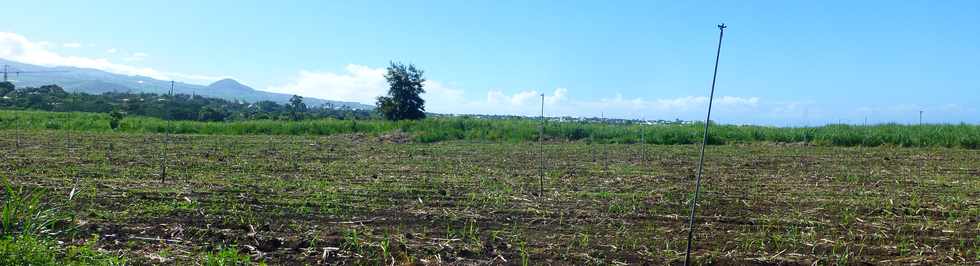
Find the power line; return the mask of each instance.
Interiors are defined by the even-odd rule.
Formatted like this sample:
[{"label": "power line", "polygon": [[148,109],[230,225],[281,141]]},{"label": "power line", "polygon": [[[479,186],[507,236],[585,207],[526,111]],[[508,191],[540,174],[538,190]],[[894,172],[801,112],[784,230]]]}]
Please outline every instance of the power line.
[{"label": "power line", "polygon": [[18,76],[21,74],[28,74],[49,73],[57,73],[70,72],[68,71],[59,70],[41,71],[25,71],[19,70],[8,65],[4,64],[2,69],[3,77],[3,81],[5,82],[9,81],[9,75],[12,74]]}]

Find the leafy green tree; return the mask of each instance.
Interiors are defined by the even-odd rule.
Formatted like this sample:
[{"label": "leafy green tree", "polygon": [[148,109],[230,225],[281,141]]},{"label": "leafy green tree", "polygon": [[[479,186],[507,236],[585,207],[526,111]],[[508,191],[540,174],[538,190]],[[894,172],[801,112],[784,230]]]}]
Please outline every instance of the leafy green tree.
[{"label": "leafy green tree", "polygon": [[395,105],[396,105],[392,97],[385,96],[381,96],[377,98],[376,106],[376,110],[386,119],[393,120],[397,120],[397,111]]},{"label": "leafy green tree", "polygon": [[109,125],[110,123],[110,128],[113,130],[117,130],[119,127],[124,116],[124,114],[117,109],[113,109],[109,114],[110,118]]},{"label": "leafy green tree", "polygon": [[212,122],[217,121],[224,121],[228,114],[224,112],[217,108],[207,106],[202,108],[201,108],[198,119],[200,121],[208,121]]},{"label": "leafy green tree", "polygon": [[15,85],[10,82],[3,81],[5,82],[0,82],[0,97],[4,96],[11,92],[15,90]]},{"label": "leafy green tree", "polygon": [[390,86],[387,96],[378,97],[376,103],[377,111],[381,113],[385,118],[390,120],[421,119],[425,117],[424,101],[420,95],[425,92],[423,86],[425,80],[423,76],[423,71],[410,64],[408,66],[393,61],[388,68],[385,77]]},{"label": "leafy green tree", "polygon": [[254,104],[258,109],[260,112],[269,113],[274,113],[279,111],[280,107],[280,105],[275,102],[269,101],[259,101]]},{"label": "leafy green tree", "polygon": [[290,99],[287,108],[289,115],[290,119],[295,120],[301,120],[303,117],[303,113],[307,112],[307,107],[303,101],[303,97],[297,95],[293,95]]}]

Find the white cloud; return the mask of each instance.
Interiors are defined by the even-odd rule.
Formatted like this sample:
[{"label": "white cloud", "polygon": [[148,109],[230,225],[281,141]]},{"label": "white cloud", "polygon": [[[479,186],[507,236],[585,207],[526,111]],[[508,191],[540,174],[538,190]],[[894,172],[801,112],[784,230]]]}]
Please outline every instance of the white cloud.
[{"label": "white cloud", "polygon": [[[543,93],[533,90],[520,91],[509,96],[499,90],[491,90],[487,92],[487,104],[498,104],[503,103],[512,106],[522,106],[539,103],[538,99]],[[556,88],[551,95],[544,94],[546,105],[552,105],[556,104],[561,100],[567,96],[567,89],[563,88]]]},{"label": "white cloud", "polygon": [[131,62],[141,61],[150,55],[147,54],[142,52],[137,52],[131,54],[127,57],[122,60],[126,61]]},{"label": "white cloud", "polygon": [[107,53],[113,54],[118,52],[119,51],[115,48],[110,48],[106,50],[106,54]]},{"label": "white cloud", "polygon": [[78,48],[82,47],[82,44],[76,42],[73,42],[69,43],[64,43],[62,46],[66,48]]},{"label": "white cloud", "polygon": [[521,91],[509,97],[509,101],[511,105],[518,106],[523,105],[527,102],[532,99],[537,98],[537,97],[539,93],[536,91]]},{"label": "white cloud", "polygon": [[[597,102],[587,103],[587,105],[605,108],[625,108],[636,111],[649,110],[678,113],[695,110],[701,110],[705,109],[708,103],[708,97],[702,96],[687,96],[672,98],[663,98],[648,100],[641,98],[624,99],[621,94],[617,94],[616,97],[603,99]],[[751,108],[758,106],[760,99],[756,97],[721,96],[716,98],[714,103],[715,107],[728,109]]]},{"label": "white cloud", "polygon": [[[269,87],[267,90],[276,92],[302,95],[326,99],[358,102],[366,104],[374,104],[376,97],[387,94],[388,86],[384,77],[385,69],[351,64],[346,66],[344,73],[302,70],[292,81],[282,85]],[[424,85],[426,92],[421,96],[426,100],[427,111],[449,113],[492,113],[496,104],[502,102],[508,106],[515,107],[523,106],[530,103],[535,103],[541,93],[533,90],[522,91],[512,95],[506,95],[498,90],[487,91],[487,100],[478,100],[466,99],[464,90],[455,88],[435,80],[427,80]],[[567,89],[559,88],[545,98],[547,104],[554,104],[567,96]]]},{"label": "white cloud", "polygon": [[726,96],[722,96],[718,101],[718,103],[723,105],[738,106],[748,106],[753,107],[758,105],[759,101],[759,97],[744,97]]},{"label": "white cloud", "polygon": [[346,73],[321,72],[304,70],[288,84],[269,87],[270,91],[303,95],[319,98],[358,102],[368,104],[374,103],[376,97],[387,93],[384,75],[385,68],[371,68],[366,66],[350,64],[345,67]]},{"label": "white cloud", "polygon": [[465,100],[463,91],[458,89],[451,88],[437,81],[428,80],[423,84],[425,91],[422,96],[427,102],[442,103],[448,103],[457,102]]},{"label": "white cloud", "polygon": [[548,104],[552,104],[550,105],[556,104],[566,97],[568,90],[565,88],[556,88],[551,96],[545,96],[545,103]]},{"label": "white cloud", "polygon": [[[188,82],[212,82],[225,77],[165,72],[150,68],[114,63],[104,58],[92,58],[64,55],[48,50],[49,43],[41,42],[33,42],[18,34],[6,32],[0,32],[0,58],[31,64],[46,66],[68,66],[84,68],[91,68],[124,75],[140,75],[162,80],[169,80],[173,79]],[[143,57],[148,56],[143,53]]]},{"label": "white cloud", "polygon": [[[603,112],[611,117],[634,117],[640,113],[653,112],[649,117],[667,116],[671,118],[680,117],[691,119],[696,118],[685,116],[693,112],[699,114],[707,104],[707,96],[693,96],[648,100],[640,98],[626,99],[619,93],[612,98],[596,100],[578,100],[571,98],[568,88],[556,88],[544,94],[545,109],[546,115],[595,116]],[[309,71],[303,70],[291,81],[283,85],[268,87],[269,91],[301,95],[320,98],[373,104],[376,98],[387,93],[387,84],[384,78],[385,69],[352,64],[346,66],[344,73]],[[540,111],[540,95],[544,92],[537,90],[522,90],[510,93],[500,89],[491,89],[468,96],[466,91],[435,80],[428,80],[425,84],[426,93],[421,96],[426,100],[427,111],[440,113],[477,114],[537,115]],[[734,110],[748,110],[757,107],[761,100],[757,97],[720,96],[715,99],[716,107]]]}]

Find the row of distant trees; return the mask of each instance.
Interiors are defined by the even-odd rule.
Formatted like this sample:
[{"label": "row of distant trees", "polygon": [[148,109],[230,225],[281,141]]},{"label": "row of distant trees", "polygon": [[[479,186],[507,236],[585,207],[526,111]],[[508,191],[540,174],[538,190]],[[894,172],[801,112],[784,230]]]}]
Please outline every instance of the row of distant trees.
[{"label": "row of distant trees", "polygon": [[392,62],[384,75],[390,87],[386,96],[377,97],[376,110],[356,110],[344,108],[339,109],[326,106],[306,106],[301,96],[295,95],[285,104],[268,101],[249,103],[186,94],[168,95],[161,95],[150,93],[129,93],[109,92],[101,94],[69,93],[57,85],[48,85],[37,87],[16,88],[11,82],[0,82],[0,109],[25,109],[66,112],[76,111],[85,112],[111,113],[115,117],[122,115],[133,115],[155,117],[173,120],[220,121],[269,119],[284,120],[300,120],[310,118],[364,119],[379,116],[389,120],[421,119],[426,117],[424,103],[421,94],[425,92],[423,71],[415,66]]},{"label": "row of distant trees", "polygon": [[17,88],[9,82],[0,82],[0,108],[6,109],[55,111],[64,112],[92,112],[105,113],[116,111],[122,114],[155,117],[176,120],[221,121],[268,119],[283,120],[298,120],[311,118],[366,119],[377,115],[372,110],[355,110],[347,108],[332,108],[328,106],[306,106],[301,96],[293,96],[288,103],[282,104],[270,101],[261,101],[253,103],[247,103],[216,98],[179,94],[171,96],[148,93],[130,93],[108,92],[103,94],[71,93],[56,85],[47,85],[39,87],[31,87]]}]

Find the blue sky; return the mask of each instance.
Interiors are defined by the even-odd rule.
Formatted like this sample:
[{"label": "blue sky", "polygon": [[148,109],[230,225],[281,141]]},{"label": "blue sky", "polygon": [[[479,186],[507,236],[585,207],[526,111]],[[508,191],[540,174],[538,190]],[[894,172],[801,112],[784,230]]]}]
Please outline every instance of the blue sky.
[{"label": "blue sky", "polygon": [[546,93],[548,115],[597,116],[660,119],[702,119],[709,86],[719,23],[731,25],[726,32],[718,81],[715,119],[723,122],[786,125],[811,125],[840,122],[918,122],[918,110],[924,110],[926,122],[980,122],[980,1],[635,1],[290,1],[284,4],[273,1],[15,1],[4,4],[0,40],[0,57],[49,65],[78,65],[127,74],[142,74],[203,84],[228,76],[258,89],[331,99],[367,102],[385,89],[381,73],[390,60],[414,63],[427,72],[429,111],[453,113],[535,114],[540,103],[539,93]]}]

